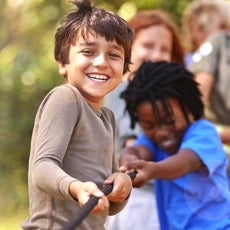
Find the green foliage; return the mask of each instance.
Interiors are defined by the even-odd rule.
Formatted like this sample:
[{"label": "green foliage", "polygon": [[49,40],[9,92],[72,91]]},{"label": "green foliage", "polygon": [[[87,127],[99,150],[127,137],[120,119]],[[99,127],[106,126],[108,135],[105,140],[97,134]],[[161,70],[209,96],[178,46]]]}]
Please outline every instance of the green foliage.
[{"label": "green foliage", "polygon": [[[0,15],[0,19],[2,24],[0,28],[0,130],[0,180],[1,187],[0,192],[1,197],[0,202],[0,215],[2,216],[7,213],[15,213],[15,209],[27,208],[27,168],[30,146],[30,141],[34,118],[37,109],[42,99],[49,90],[55,86],[62,83],[63,79],[58,73],[57,65],[53,57],[53,50],[54,34],[60,21],[66,12],[73,8],[66,0],[51,0],[47,1],[39,0],[0,0],[2,10]],[[171,13],[171,14],[179,24],[182,11],[189,1],[183,0],[131,0],[127,2],[133,9],[130,14],[132,14],[138,9],[146,9],[159,7]],[[121,0],[94,0],[94,5],[106,8],[118,12],[127,1]],[[121,11],[124,18],[127,16],[128,11]]]},{"label": "green foliage", "polygon": [[27,167],[33,122],[36,110],[43,96],[55,85],[60,83],[64,80],[58,75],[57,66],[53,58],[53,37],[57,24],[64,12],[62,1],[45,2],[37,0],[35,1],[3,1],[4,9],[0,18],[4,25],[0,30],[0,61],[0,125],[0,167],[1,173],[0,182],[2,186],[0,193],[4,199],[0,199],[0,216],[4,213],[14,211],[16,207],[19,207],[24,204],[27,205]]},{"label": "green foliage", "polygon": [[11,215],[5,216],[5,215],[0,217],[0,230],[18,230],[22,229],[21,226],[22,222],[28,217],[28,208],[25,210],[21,209],[17,212],[11,213]]}]

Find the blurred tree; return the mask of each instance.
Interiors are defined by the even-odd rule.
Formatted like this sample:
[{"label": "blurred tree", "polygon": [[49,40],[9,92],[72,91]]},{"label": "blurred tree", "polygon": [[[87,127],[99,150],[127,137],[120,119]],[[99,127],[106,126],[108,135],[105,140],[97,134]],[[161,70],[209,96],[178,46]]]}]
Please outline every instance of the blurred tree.
[{"label": "blurred tree", "polygon": [[0,214],[11,212],[21,205],[26,204],[27,190],[26,186],[27,176],[27,167],[30,143],[30,139],[33,123],[34,116],[41,99],[51,87],[62,82],[63,78],[58,75],[56,64],[53,58],[53,37],[58,22],[66,10],[63,1],[43,1],[39,0],[29,1],[17,1],[11,0],[5,1],[1,0],[1,4],[5,10],[1,12],[0,18],[3,25],[0,30],[0,109],[0,168],[1,172],[0,182],[2,186],[0,193],[5,199],[0,199]]},{"label": "blurred tree", "polygon": [[[30,145],[30,141],[34,118],[37,108],[45,94],[53,87],[63,82],[63,78],[59,76],[56,62],[53,60],[54,34],[58,25],[65,13],[69,11],[72,7],[67,0],[51,0],[47,1],[41,0],[0,0],[1,8],[0,18],[1,22],[0,33],[0,136],[0,185],[1,183],[0,195],[3,199],[0,199],[0,215],[15,212],[15,208],[27,207],[27,168]],[[106,8],[117,12],[126,19],[130,17],[139,9],[160,8],[169,12],[178,24],[180,23],[181,14],[184,8],[190,1],[182,0],[175,0],[171,1],[165,0],[132,0],[128,1],[120,0],[92,0],[94,5]]]}]

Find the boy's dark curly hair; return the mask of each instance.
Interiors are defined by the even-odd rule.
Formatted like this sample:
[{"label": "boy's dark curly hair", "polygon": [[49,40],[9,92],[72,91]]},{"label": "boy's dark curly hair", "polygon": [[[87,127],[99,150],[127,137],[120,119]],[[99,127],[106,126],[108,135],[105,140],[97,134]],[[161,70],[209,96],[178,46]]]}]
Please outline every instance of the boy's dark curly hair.
[{"label": "boy's dark curly hair", "polygon": [[159,124],[163,122],[159,113],[158,107],[156,106],[156,102],[159,101],[161,102],[166,113],[169,118],[173,123],[172,114],[172,109],[169,103],[169,98],[175,98],[178,102],[188,123],[189,123],[188,114],[191,113],[196,121],[203,116],[204,110],[204,106],[201,99],[201,94],[195,81],[192,74],[181,64],[173,62],[158,62],[154,63],[150,62],[144,62],[137,72],[136,72],[133,80],[129,82],[129,84],[125,91],[121,92],[121,97],[125,100],[126,104],[126,108],[131,118],[131,128],[134,128],[136,123],[138,122],[138,119],[136,111],[138,105],[144,102],[150,102],[152,105],[153,112]]},{"label": "boy's dark curly hair", "polygon": [[116,40],[116,42],[124,48],[125,55],[124,72],[126,72],[131,61],[131,47],[133,39],[134,33],[132,27],[123,19],[116,14],[108,10],[103,9],[92,6],[90,0],[84,0],[80,1],[76,0],[71,1],[78,9],[70,13],[65,17],[61,25],[57,30],[55,37],[55,49],[54,56],[57,61],[63,64],[69,64],[69,52],[70,46],[75,44],[77,38],[80,34],[84,38],[86,38],[87,34],[95,31],[98,34],[105,37],[107,41],[108,40]]}]

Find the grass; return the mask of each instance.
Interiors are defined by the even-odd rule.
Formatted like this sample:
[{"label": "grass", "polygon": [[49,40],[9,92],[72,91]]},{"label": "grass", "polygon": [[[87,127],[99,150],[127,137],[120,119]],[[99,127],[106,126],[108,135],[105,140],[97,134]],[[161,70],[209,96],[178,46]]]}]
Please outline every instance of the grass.
[{"label": "grass", "polygon": [[24,212],[21,212],[11,216],[5,216],[0,218],[0,230],[19,230],[23,229],[21,227],[22,222],[26,219],[28,215],[26,211],[22,211]]}]

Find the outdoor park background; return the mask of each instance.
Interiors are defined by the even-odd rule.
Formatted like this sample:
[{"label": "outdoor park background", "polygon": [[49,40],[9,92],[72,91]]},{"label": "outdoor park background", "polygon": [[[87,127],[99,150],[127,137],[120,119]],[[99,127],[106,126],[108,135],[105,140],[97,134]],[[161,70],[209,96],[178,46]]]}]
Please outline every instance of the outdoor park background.
[{"label": "outdoor park background", "polygon": [[[0,30],[0,187],[0,230],[15,230],[20,229],[21,222],[27,217],[28,213],[27,182],[27,168],[30,146],[30,141],[34,118],[37,108],[45,94],[53,87],[63,82],[63,78],[58,73],[57,65],[53,57],[54,35],[59,24],[64,15],[73,9],[73,5],[67,0],[0,0],[1,9],[0,18],[1,23]],[[129,19],[134,13],[140,9],[160,8],[168,12],[179,26],[181,22],[181,16],[184,9],[191,0],[131,0],[127,1],[123,0],[92,0],[93,4],[116,12],[125,19]]]}]

